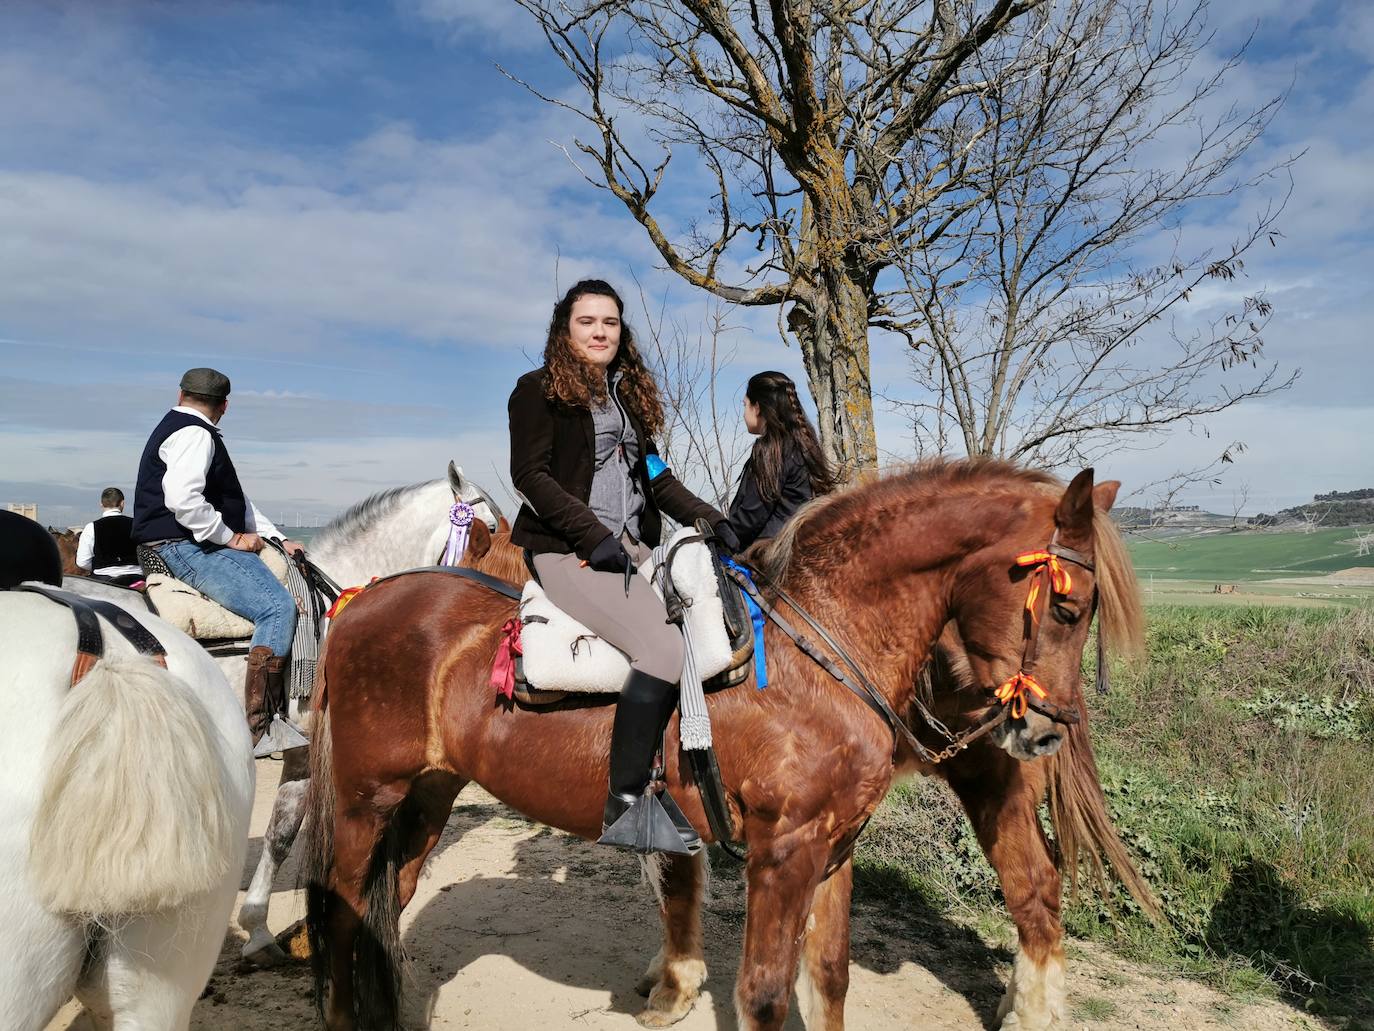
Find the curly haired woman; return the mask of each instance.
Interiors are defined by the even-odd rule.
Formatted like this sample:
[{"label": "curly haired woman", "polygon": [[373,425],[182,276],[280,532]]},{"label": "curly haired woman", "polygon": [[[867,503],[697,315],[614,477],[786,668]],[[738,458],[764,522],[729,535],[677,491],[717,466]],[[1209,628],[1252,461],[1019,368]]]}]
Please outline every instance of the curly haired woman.
[{"label": "curly haired woman", "polygon": [[[623,302],[611,286],[597,279],[576,283],[555,306],[549,326],[542,367],[521,377],[508,401],[512,483],[525,499],[512,529],[512,543],[527,549],[534,573],[551,601],[629,657],[631,672],[620,692],[612,731],[609,780],[601,843],[644,850],[685,853],[700,848],[700,838],[665,791],[658,796],[649,791],[653,756],[675,706],[684,653],[681,636],[648,581],[631,573],[661,539],[661,511],[686,525],[704,517],[733,551],[739,544],[725,517],[682,485],[660,459],[653,437],[665,424],[659,391],[623,321]],[[659,807],[670,817],[676,833],[654,818]]]}]

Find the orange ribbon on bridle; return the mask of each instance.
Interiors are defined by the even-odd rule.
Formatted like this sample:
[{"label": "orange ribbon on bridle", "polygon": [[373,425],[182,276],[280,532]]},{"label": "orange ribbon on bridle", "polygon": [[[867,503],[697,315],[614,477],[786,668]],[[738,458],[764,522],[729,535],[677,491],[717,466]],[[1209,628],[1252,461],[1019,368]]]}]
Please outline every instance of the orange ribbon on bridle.
[{"label": "orange ribbon on bridle", "polygon": [[1048,696],[1044,688],[1029,674],[1018,672],[995,689],[995,697],[1004,704],[1010,705],[1010,714],[1015,720],[1024,717],[1028,707],[1027,694],[1033,694],[1044,701]]},{"label": "orange ribbon on bridle", "polygon": [[1019,567],[1035,566],[1026,606],[1033,622],[1039,623],[1039,610],[1037,604],[1039,598],[1044,572],[1048,569],[1052,594],[1067,595],[1072,591],[1072,580],[1069,572],[1059,560],[1058,556],[1047,550],[1040,550],[1023,553],[1014,560]]}]

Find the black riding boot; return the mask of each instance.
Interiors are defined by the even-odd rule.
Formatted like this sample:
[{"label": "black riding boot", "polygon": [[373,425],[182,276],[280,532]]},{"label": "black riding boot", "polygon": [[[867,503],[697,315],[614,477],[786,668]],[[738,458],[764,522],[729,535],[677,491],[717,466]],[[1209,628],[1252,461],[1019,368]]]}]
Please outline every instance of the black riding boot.
[{"label": "black riding boot", "polygon": [[609,791],[603,815],[603,833],[598,842],[644,853],[658,852],[690,854],[701,848],[700,838],[666,791],[659,794],[648,792],[654,757],[677,700],[676,685],[633,669],[621,692],[614,719],[610,758]]}]

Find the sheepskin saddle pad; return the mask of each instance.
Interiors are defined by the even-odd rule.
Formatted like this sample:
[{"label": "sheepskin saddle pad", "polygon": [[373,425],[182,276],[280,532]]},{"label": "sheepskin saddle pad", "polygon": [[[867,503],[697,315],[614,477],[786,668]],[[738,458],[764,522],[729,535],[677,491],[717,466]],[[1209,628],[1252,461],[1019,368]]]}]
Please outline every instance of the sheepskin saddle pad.
[{"label": "sheepskin saddle pad", "polygon": [[[627,656],[553,604],[535,580],[525,584],[520,604],[522,658],[519,664],[519,693],[530,699],[553,701],[558,693],[618,693],[631,670]],[[751,628],[736,586],[719,574],[714,556],[693,528],[683,528],[669,541],[670,567],[675,589],[682,599],[698,673],[703,681],[714,679],[713,687],[738,682],[742,677],[727,677],[732,671],[743,670],[746,675],[753,644]],[[638,572],[655,584],[655,592],[663,595],[654,571],[647,562]],[[736,597],[722,596],[723,586]]]},{"label": "sheepskin saddle pad", "polygon": [[[176,579],[166,572],[157,572],[150,568],[146,570],[147,594],[159,616],[196,640],[234,640],[250,638],[255,630],[251,621],[230,611],[185,583]],[[280,582],[286,584],[287,569],[285,558],[274,549],[266,547],[259,555]],[[148,563],[155,568],[159,563]]]}]

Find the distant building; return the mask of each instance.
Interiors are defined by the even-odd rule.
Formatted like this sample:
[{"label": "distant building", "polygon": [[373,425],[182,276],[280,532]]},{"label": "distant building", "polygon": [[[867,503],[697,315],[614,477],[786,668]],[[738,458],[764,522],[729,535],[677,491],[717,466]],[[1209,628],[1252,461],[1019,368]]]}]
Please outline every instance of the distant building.
[{"label": "distant building", "polygon": [[7,511],[22,515],[35,521],[38,521],[38,509],[36,504],[30,503],[7,503]]}]

